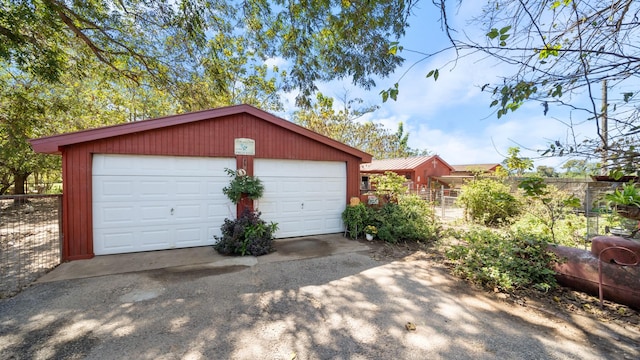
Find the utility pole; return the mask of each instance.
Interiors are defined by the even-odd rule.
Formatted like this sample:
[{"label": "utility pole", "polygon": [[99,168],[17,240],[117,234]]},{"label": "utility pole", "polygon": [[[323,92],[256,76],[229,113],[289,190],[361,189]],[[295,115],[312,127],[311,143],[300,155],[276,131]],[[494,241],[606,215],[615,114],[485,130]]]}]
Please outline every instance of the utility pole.
[{"label": "utility pole", "polygon": [[602,83],[602,97],[601,120],[601,135],[602,143],[601,166],[601,175],[607,175],[608,148],[608,114],[607,106],[608,108],[607,89],[607,80],[605,79]]}]

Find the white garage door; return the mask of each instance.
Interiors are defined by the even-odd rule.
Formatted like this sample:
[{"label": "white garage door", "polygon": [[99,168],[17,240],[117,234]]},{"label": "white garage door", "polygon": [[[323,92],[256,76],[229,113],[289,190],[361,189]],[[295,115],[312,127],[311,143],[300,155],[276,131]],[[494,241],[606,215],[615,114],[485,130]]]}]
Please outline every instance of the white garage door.
[{"label": "white garage door", "polygon": [[278,223],[279,229],[275,236],[279,238],[342,232],[344,228],[341,215],[346,206],[346,162],[311,161],[254,159],[254,174],[262,180],[265,186],[264,196],[256,203],[258,210],[262,212],[264,220]]},{"label": "white garage door", "polygon": [[224,172],[224,168],[236,169],[236,161],[232,158],[212,158],[120,155],[105,155],[95,154],[93,158],[93,221],[94,253],[98,255],[122,253],[201,246],[213,244],[213,235],[220,235],[220,227],[226,217],[235,217],[235,208],[221,191],[230,181]]}]

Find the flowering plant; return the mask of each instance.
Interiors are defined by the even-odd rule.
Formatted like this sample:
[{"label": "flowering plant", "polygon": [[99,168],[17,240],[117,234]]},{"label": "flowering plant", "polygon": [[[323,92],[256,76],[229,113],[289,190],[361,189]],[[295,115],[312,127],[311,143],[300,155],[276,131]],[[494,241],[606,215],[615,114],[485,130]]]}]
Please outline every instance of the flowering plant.
[{"label": "flowering plant", "polygon": [[367,234],[374,235],[378,234],[376,233],[378,232],[376,227],[372,225],[369,225],[365,227],[364,232]]}]

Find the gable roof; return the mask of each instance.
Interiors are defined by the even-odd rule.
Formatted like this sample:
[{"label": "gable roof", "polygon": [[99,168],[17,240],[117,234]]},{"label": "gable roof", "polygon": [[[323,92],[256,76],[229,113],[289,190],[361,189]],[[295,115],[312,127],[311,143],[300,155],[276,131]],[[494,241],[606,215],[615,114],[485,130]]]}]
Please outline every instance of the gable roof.
[{"label": "gable roof", "polygon": [[195,122],[214,119],[237,114],[246,113],[293,132],[332,147],[359,158],[366,162],[370,162],[373,157],[369,154],[320,134],[247,104],[242,104],[169,116],[109,126],[29,140],[33,150],[40,153],[59,154],[63,147],[70,145],[151,130]]},{"label": "gable roof", "polygon": [[452,165],[455,172],[467,172],[480,170],[483,171],[490,171],[495,170],[496,167],[501,165],[497,163],[494,163],[490,164],[474,164],[456,165]]},{"label": "gable roof", "polygon": [[374,159],[369,163],[360,165],[360,171],[389,171],[412,170],[428,162],[439,161],[452,170],[454,168],[437,155],[432,156],[424,156],[400,158],[388,159]]}]

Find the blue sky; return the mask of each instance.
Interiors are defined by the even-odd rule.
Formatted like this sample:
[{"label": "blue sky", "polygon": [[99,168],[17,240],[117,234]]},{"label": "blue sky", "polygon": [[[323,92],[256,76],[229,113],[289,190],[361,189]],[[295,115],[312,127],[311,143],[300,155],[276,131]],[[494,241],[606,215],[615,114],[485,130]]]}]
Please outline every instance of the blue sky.
[{"label": "blue sky", "polygon": [[[493,109],[488,106],[492,100],[488,94],[479,90],[484,83],[495,83],[501,74],[508,75],[510,68],[491,59],[469,56],[453,64],[453,52],[444,53],[415,64],[422,56],[404,50],[401,55],[406,58],[405,65],[389,78],[378,80],[376,88],[368,92],[351,86],[349,81],[336,81],[319,86],[322,93],[329,96],[341,97],[347,89],[350,98],[359,97],[365,99],[365,103],[381,105],[379,110],[366,116],[366,120],[378,122],[395,131],[399,122],[403,122],[410,135],[410,146],[431,151],[451,164],[490,163],[501,163],[510,146],[522,147],[522,155],[534,158],[536,165],[560,166],[566,159],[550,158],[540,159],[538,153],[526,149],[544,149],[550,141],[567,139],[568,127],[551,116],[559,114],[551,109],[549,116],[544,116],[541,105],[536,103],[527,104],[517,111],[497,119]],[[433,53],[447,46],[449,42],[441,30],[437,10],[429,1],[422,1],[410,21],[411,26],[401,43],[405,48],[428,53]],[[469,26],[465,20],[480,13],[478,7],[484,2],[462,2],[468,7],[462,7],[451,20],[460,28],[477,39],[484,35]],[[382,102],[379,92],[392,86],[411,65],[415,65],[401,80],[398,101]],[[595,127],[590,124],[577,128],[579,137],[581,132],[595,134]],[[425,77],[428,72],[437,67],[440,73],[438,81]],[[292,111],[294,94],[287,94],[285,98],[285,107]]]}]

